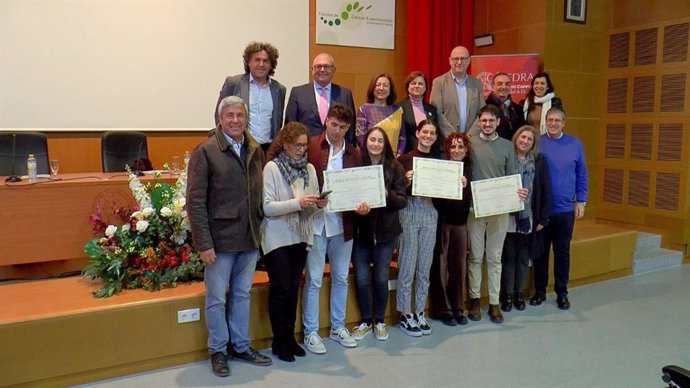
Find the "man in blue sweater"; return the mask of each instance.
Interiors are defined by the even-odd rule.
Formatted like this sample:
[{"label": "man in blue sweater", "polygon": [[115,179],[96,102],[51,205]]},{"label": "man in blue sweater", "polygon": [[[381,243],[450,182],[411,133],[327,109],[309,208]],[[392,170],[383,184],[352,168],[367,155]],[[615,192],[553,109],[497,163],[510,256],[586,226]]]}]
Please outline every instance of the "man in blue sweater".
[{"label": "man in blue sweater", "polygon": [[575,219],[581,219],[584,215],[587,198],[588,184],[587,169],[585,163],[585,156],[582,144],[577,138],[563,133],[566,117],[564,111],[559,108],[551,108],[546,115],[547,132],[540,138],[540,150],[547,160],[551,182],[552,196],[551,214],[549,218],[549,222],[544,231],[544,247],[541,257],[534,258],[534,270],[535,294],[530,300],[530,305],[537,306],[546,300],[546,287],[548,283],[549,250],[553,244],[554,258],[554,289],[557,296],[557,304],[560,310],[567,310],[571,307],[568,299],[567,285],[569,280],[570,258],[570,247]]}]

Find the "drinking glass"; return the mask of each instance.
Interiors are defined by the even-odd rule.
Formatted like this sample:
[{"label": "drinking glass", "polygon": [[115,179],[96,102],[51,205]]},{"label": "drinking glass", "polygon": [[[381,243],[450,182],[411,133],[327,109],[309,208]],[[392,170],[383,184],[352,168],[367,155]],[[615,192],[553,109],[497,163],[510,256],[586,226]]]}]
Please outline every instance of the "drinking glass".
[{"label": "drinking glass", "polygon": [[59,170],[59,160],[57,159],[51,159],[49,163],[50,163],[50,167],[51,179],[57,179],[58,174]]},{"label": "drinking glass", "polygon": [[180,171],[180,160],[179,156],[173,156],[172,159],[172,167],[171,171],[173,175],[179,175]]}]

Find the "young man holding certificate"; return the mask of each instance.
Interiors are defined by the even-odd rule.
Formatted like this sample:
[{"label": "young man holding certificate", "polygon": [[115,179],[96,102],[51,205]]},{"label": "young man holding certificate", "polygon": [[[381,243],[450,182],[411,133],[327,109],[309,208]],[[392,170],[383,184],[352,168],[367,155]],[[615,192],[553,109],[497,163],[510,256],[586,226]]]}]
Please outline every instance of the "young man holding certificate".
[{"label": "young man holding certificate", "polygon": [[[319,325],[319,298],[326,256],[328,254],[330,266],[331,290],[330,296],[331,324],[330,338],[348,348],[356,347],[357,343],[345,326],[345,321],[348,285],[347,280],[353,243],[353,212],[331,212],[325,208],[320,210],[314,215],[313,227],[314,239],[312,248],[308,253],[306,265],[306,278],[303,293],[303,321],[305,337],[304,342],[309,351],[316,354],[326,354],[326,348],[318,333]],[[330,106],[325,121],[325,131],[309,140],[308,160],[315,168],[319,184],[319,192],[323,190],[324,180],[323,171],[328,170],[336,170],[361,166],[361,157],[358,149],[346,143],[344,139],[352,121],[353,111],[346,105],[335,103]],[[369,206],[363,202],[355,211],[358,214],[368,214]]]},{"label": "young man holding certificate", "polygon": [[[468,222],[468,229],[471,249],[468,263],[469,283],[469,306],[468,319],[475,321],[481,320],[480,299],[480,293],[482,274],[482,262],[486,252],[488,275],[489,306],[489,316],[492,322],[497,323],[504,322],[499,305],[499,298],[501,275],[501,263],[502,249],[508,226],[508,213],[478,217],[472,208]],[[470,137],[471,150],[470,154],[472,165],[472,180],[480,180],[502,177],[518,173],[515,163],[514,149],[511,142],[501,137],[495,132],[500,122],[500,113],[497,107],[493,105],[487,105],[479,110],[479,120],[480,132]],[[518,194],[522,198],[526,197],[527,192],[523,189],[519,189]]]}]

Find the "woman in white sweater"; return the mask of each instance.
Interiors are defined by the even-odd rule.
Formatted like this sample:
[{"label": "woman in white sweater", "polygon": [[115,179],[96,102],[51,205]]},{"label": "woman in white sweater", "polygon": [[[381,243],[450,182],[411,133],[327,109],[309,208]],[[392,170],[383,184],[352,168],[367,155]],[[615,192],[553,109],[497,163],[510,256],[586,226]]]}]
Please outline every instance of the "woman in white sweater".
[{"label": "woman in white sweater", "polygon": [[302,123],[290,122],[282,129],[267,152],[267,163],[263,170],[264,192],[264,218],[261,228],[262,239],[261,243],[270,283],[269,292],[269,315],[273,332],[272,351],[279,359],[290,362],[294,361],[296,356],[305,356],[305,352],[297,343],[294,337],[298,292],[308,250],[312,243],[312,219],[316,209],[326,206],[328,200],[319,198],[319,188],[314,167],[307,162],[307,150],[308,142],[307,129]]}]

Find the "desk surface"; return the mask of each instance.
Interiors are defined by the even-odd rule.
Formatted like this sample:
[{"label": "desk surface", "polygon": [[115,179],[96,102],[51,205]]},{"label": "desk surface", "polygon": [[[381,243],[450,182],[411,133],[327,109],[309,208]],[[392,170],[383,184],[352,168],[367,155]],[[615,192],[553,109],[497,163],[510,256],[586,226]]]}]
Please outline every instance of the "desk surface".
[{"label": "desk surface", "polygon": [[[86,255],[83,250],[83,245],[93,236],[89,218],[99,206],[106,221],[111,217],[113,210],[120,207],[132,207],[136,204],[128,185],[128,173],[70,173],[60,174],[60,179],[40,178],[36,181],[31,182],[27,180],[15,183],[4,183],[4,177],[0,177],[0,202],[4,208],[0,215],[0,235],[2,239],[0,246],[0,266],[45,262],[63,260],[85,259]],[[174,182],[176,177],[166,173],[159,180],[167,182]],[[156,180],[151,174],[139,178],[144,182]]]}]

